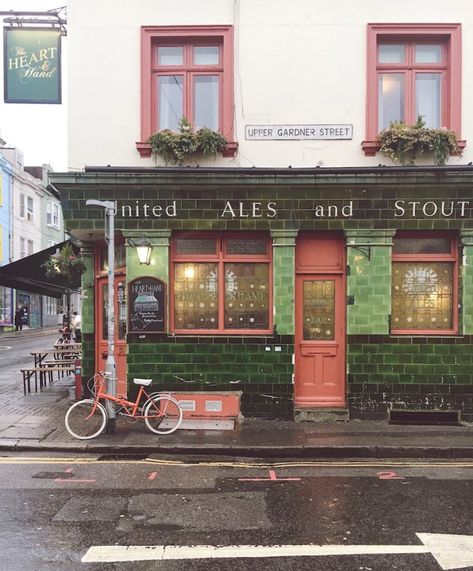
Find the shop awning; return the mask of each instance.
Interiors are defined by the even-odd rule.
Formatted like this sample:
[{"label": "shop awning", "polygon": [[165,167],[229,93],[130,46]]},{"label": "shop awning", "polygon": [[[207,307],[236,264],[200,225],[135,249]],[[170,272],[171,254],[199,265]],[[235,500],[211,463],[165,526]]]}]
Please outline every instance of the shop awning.
[{"label": "shop awning", "polygon": [[67,244],[71,244],[75,252],[79,253],[79,248],[68,240],[4,266],[0,267],[0,286],[7,287],[57,298],[69,291],[73,291],[79,289],[80,285],[80,276],[76,277],[73,282],[68,281],[58,276],[51,277],[47,276],[42,265],[50,256]]}]

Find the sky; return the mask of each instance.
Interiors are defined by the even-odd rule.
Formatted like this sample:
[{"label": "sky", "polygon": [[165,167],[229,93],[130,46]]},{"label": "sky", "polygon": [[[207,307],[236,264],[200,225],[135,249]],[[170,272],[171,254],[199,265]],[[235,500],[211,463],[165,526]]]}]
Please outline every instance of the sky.
[{"label": "sky", "polygon": [[[67,38],[62,37],[62,104],[4,104],[3,85],[0,92],[0,136],[9,147],[16,146],[24,153],[25,165],[35,166],[49,163],[56,172],[67,171],[66,124],[67,79],[66,56]],[[13,0],[0,0],[0,11],[16,10],[21,11],[45,11],[58,8],[67,4],[67,0]],[[2,70],[0,76],[3,82],[3,38],[0,42],[0,63]],[[6,16],[1,16],[1,22],[3,27],[3,20]]]}]

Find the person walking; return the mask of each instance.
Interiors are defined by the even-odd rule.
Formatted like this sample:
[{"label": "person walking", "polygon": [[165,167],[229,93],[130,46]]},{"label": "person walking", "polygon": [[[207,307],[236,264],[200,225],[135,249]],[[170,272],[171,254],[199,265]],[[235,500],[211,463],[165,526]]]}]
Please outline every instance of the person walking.
[{"label": "person walking", "polygon": [[79,313],[74,311],[73,316],[72,322],[73,336],[75,341],[77,342],[81,342],[81,317]]},{"label": "person walking", "polygon": [[18,306],[16,311],[15,314],[14,320],[15,324],[15,328],[16,332],[20,331],[21,332],[23,328],[24,319],[25,315],[25,311],[23,307],[19,306]]}]

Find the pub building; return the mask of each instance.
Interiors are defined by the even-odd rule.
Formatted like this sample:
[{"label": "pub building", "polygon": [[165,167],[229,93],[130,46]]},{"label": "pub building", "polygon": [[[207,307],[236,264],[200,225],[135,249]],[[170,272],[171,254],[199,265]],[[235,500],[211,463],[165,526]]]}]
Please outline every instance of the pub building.
[{"label": "pub building", "polygon": [[[419,0],[407,12],[378,3],[341,0],[329,6],[320,0],[281,2],[234,0],[134,0],[100,0],[68,1],[68,172],[51,173],[51,184],[60,192],[66,227],[79,242],[89,268],[82,276],[83,379],[104,368],[107,356],[107,246],[104,240],[104,208],[86,205],[87,200],[115,201],[115,352],[119,393],[134,394],[133,378],[153,378],[156,388],[174,391],[196,417],[234,416],[304,420],[400,417],[401,413],[473,420],[473,118],[469,105],[473,98],[473,72],[464,63],[473,35],[470,0],[459,0],[448,5]],[[415,157],[398,145],[394,123],[407,129]],[[204,152],[217,134],[226,138],[214,156]],[[378,136],[387,129],[390,136],[383,147]]]},{"label": "pub building", "polygon": [[[87,167],[83,172],[53,173],[52,183],[61,193],[66,228],[79,240],[88,268],[82,277],[83,380],[105,367],[107,352],[107,248],[104,238],[104,209],[86,205],[86,199],[115,201],[115,351],[119,393],[133,392],[133,377],[152,378],[158,388],[188,394],[212,392],[236,396],[242,417],[277,419],[358,418],[384,419],[394,411],[443,411],[473,420],[473,166],[454,166],[311,168],[207,168]],[[137,252],[145,246],[147,257],[140,261]]]}]

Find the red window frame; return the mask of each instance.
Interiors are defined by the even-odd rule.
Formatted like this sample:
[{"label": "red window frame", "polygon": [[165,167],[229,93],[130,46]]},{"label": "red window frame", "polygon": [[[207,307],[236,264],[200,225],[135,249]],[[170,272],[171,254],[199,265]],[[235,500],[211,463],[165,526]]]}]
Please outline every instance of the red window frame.
[{"label": "red window frame", "polygon": [[[378,64],[378,48],[379,44],[400,43],[411,45],[426,43],[437,43],[443,46],[443,58],[442,67],[437,64],[430,65],[420,64],[414,68],[418,71],[441,70],[443,74],[442,83],[442,96],[441,125],[455,131],[458,141],[461,137],[461,24],[367,24],[367,76],[366,99],[366,139],[362,144],[362,148],[367,156],[374,156],[379,147],[376,140],[379,132],[378,123],[378,76],[380,72],[397,72],[413,73],[414,69],[411,56],[407,59],[406,64]],[[406,85],[406,101],[405,105],[407,113],[405,119],[407,123],[415,123],[415,99],[413,95],[414,86],[409,86],[409,81]],[[464,141],[459,141],[460,147],[464,147]]]},{"label": "red window frame", "polygon": [[[171,332],[175,334],[230,335],[259,335],[272,333],[273,323],[272,309],[273,305],[272,258],[271,240],[268,234],[255,232],[242,234],[236,233],[186,232],[173,235],[171,242],[170,281],[170,324]],[[225,263],[268,263],[268,321],[269,325],[268,329],[230,329],[224,327],[225,296],[224,275],[223,268]],[[218,305],[218,327],[214,329],[178,329],[175,324],[175,314],[174,310],[175,300],[174,292],[175,264],[184,262],[203,263],[213,262],[218,264],[218,283],[217,287]],[[252,254],[238,255],[226,253],[226,241],[233,238],[248,239],[265,239],[267,246],[266,255]],[[176,241],[183,238],[192,239],[207,239],[211,238],[216,240],[216,254],[179,255],[176,250]]]},{"label": "red window frame", "polygon": [[[218,130],[223,133],[223,78],[224,74],[223,61],[223,44],[220,38],[182,38],[166,41],[162,40],[153,44],[152,65],[152,101],[153,131],[160,129],[159,122],[157,82],[158,77],[173,75],[181,76],[183,80],[183,108],[181,117],[186,117],[193,126],[195,122],[194,111],[194,88],[193,81],[196,76],[202,76],[209,75],[219,77],[219,107]],[[194,63],[193,48],[211,45],[219,48],[219,64],[199,65]],[[183,47],[183,65],[160,65],[158,61],[158,51],[160,47]]]},{"label": "red window frame", "polygon": [[[150,156],[150,149],[146,142],[151,134],[156,131],[157,121],[156,94],[156,75],[184,74],[184,82],[196,73],[203,74],[207,73],[214,75],[219,74],[221,78],[220,85],[219,130],[229,142],[234,140],[234,127],[233,114],[234,102],[233,79],[233,26],[143,26],[141,30],[141,141],[136,144],[141,156]],[[191,51],[194,46],[216,45],[220,46],[220,61],[218,65],[200,66],[191,65]],[[157,66],[157,46],[185,46],[185,66]],[[190,122],[193,113],[192,90],[184,88],[186,101],[183,114]]]},{"label": "red window frame", "polygon": [[458,268],[459,260],[457,236],[451,233],[445,232],[398,232],[394,238],[394,242],[398,238],[446,238],[450,240],[450,253],[422,253],[402,254],[393,252],[392,257],[392,262],[393,266],[397,262],[450,262],[452,265],[452,276],[453,280],[452,287],[452,328],[446,329],[398,329],[391,327],[391,334],[398,335],[424,335],[432,336],[458,333],[458,289]]}]

